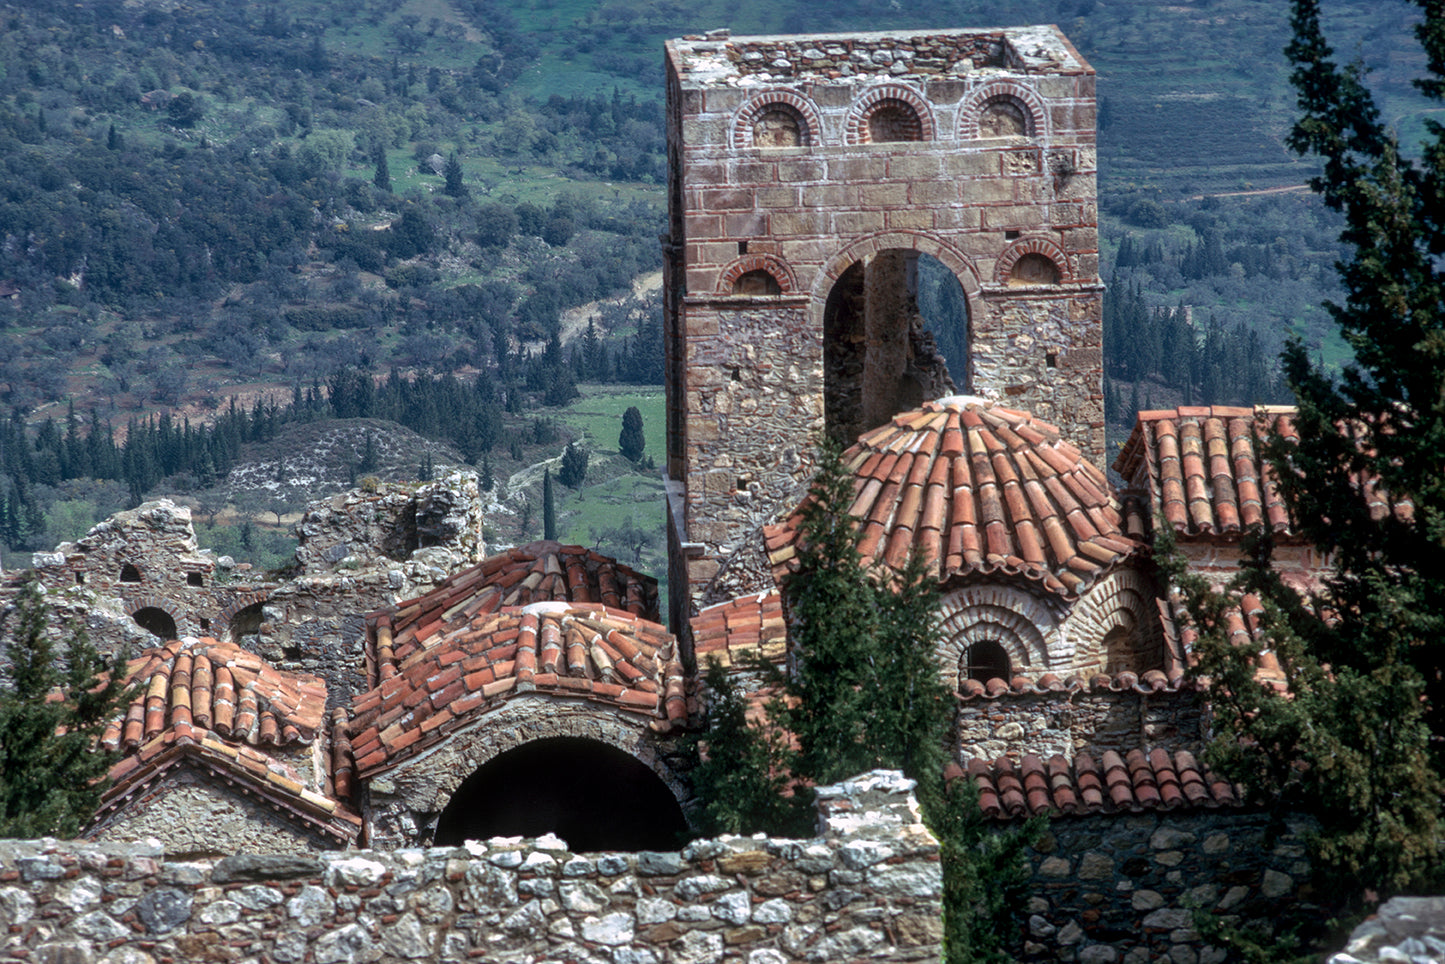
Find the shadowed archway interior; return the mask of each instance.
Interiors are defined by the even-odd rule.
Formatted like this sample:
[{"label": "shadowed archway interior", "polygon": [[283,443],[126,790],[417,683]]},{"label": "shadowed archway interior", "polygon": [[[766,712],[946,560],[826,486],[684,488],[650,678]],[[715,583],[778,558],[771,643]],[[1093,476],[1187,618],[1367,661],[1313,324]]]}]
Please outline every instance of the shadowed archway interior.
[{"label": "shadowed archway interior", "polygon": [[439,818],[435,841],[438,846],[457,846],[465,840],[518,835],[532,837],[554,832],[575,852],[657,850],[676,849],[687,834],[687,825],[680,806],[667,786],[646,766],[623,751],[594,740],[570,737],[541,739],[505,752],[482,766],[463,783]]}]

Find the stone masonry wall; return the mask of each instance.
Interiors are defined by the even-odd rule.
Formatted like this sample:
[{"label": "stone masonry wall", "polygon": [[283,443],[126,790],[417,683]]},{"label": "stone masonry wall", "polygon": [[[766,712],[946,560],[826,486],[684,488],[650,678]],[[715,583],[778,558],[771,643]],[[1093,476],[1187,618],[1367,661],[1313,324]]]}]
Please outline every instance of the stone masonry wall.
[{"label": "stone masonry wall", "polygon": [[1155,960],[1178,964],[1219,964],[1227,958],[1224,950],[1204,944],[1193,927],[1195,910],[1234,922],[1272,923],[1302,918],[1319,921],[1329,915],[1307,903],[1309,869],[1303,840],[1309,828],[1303,821],[1290,821],[1277,833],[1271,833],[1265,815],[1232,810],[1102,815],[1054,820],[1030,857],[1032,877],[1025,913],[1023,959],[1033,961],[1077,961],[1086,964],[1144,964]]},{"label": "stone masonry wall", "polygon": [[1109,749],[1124,755],[1140,746],[1195,750],[1203,743],[1205,722],[1203,701],[1197,692],[1176,690],[1157,694],[1107,690],[1091,692],[1027,694],[1012,694],[992,699],[977,697],[961,701],[956,717],[958,758],[965,761],[972,757],[990,760],[1007,755],[1017,758],[1029,753],[1047,759],[1058,754],[1070,759],[1082,751],[1097,757]]},{"label": "stone masonry wall", "polygon": [[297,856],[232,856],[217,861],[163,862],[148,848],[49,841],[0,842],[0,959],[107,964],[148,964],[152,962],[269,960],[285,964],[423,960],[568,961],[620,964],[712,964],[723,961],[774,964],[790,961],[938,961],[941,950],[941,881],[937,843],[917,821],[916,803],[898,774],[876,773],[824,790],[822,836],[808,841],[736,836],[696,841],[677,853],[571,854],[554,838],[498,838],[453,849],[405,850],[390,854],[359,851]]}]

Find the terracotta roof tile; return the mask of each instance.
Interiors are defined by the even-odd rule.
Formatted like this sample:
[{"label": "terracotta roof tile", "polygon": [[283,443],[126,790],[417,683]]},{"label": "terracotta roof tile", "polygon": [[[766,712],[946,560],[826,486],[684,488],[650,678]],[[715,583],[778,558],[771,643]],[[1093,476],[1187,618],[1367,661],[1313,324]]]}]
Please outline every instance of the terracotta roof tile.
[{"label": "terracotta roof tile", "polygon": [[786,657],[787,631],[780,593],[775,591],[737,598],[705,608],[691,622],[694,650],[700,664],[705,665],[709,659],[715,659],[725,667],[743,664],[755,656],[779,663]]},{"label": "terracotta roof tile", "polygon": [[1237,807],[1243,804],[1238,789],[1203,768],[1191,752],[1133,749],[1124,756],[1109,750],[1098,759],[1081,752],[1071,762],[1059,755],[1045,761],[1034,755],[1026,755],[1016,761],[1006,757],[992,761],[970,760],[966,774],[978,787],[980,809],[988,816],[1004,820],[1039,815],[1057,816],[1199,808]]},{"label": "terracotta roof tile", "polygon": [[686,719],[683,672],[675,639],[659,625],[628,612],[595,603],[570,603],[558,601],[470,613],[449,606],[453,616],[423,642],[399,650],[394,676],[359,701],[348,731],[359,777],[367,777],[421,753],[513,693],[537,693],[602,702],[650,718],[652,728],[666,730]]},{"label": "terracotta roof tile", "polygon": [[390,679],[404,660],[439,633],[448,632],[458,620],[538,602],[596,603],[658,621],[657,581],[590,549],[543,540],[491,556],[476,566],[452,576],[425,595],[399,603],[395,608],[370,614],[368,620],[371,643],[368,668],[373,685]]},{"label": "terracotta roof tile", "polygon": [[1198,689],[1200,685],[1184,674],[1182,667],[1174,667],[1171,675],[1156,669],[1137,676],[1134,672],[1123,672],[1113,675],[1098,673],[1087,676],[1073,675],[1061,677],[1053,673],[1046,673],[1034,679],[1020,676],[1007,681],[1000,679],[984,681],[965,679],[959,683],[958,699],[966,702],[981,699],[992,700],[1043,695],[1097,692],[1178,693]]},{"label": "terracotta roof tile", "polygon": [[1217,406],[1141,412],[1133,432],[1113,466],[1129,484],[1147,491],[1148,512],[1166,520],[1182,536],[1232,535],[1263,524],[1280,533],[1289,532],[1287,514],[1261,457],[1261,444],[1274,429],[1287,438],[1296,437],[1288,411],[1277,407],[1248,408]]},{"label": "terracotta roof tile", "polygon": [[[864,434],[844,455],[845,464],[856,466],[851,513],[864,521],[859,551],[873,564],[899,569],[915,547],[923,552],[941,582],[963,574],[1011,574],[1037,581],[1051,591],[1072,598],[1142,545],[1140,533],[1127,532],[1104,475],[1061,438],[1056,428],[1025,413],[962,396],[928,403],[920,410],[896,415],[889,423]],[[800,511],[763,531],[775,577],[781,579],[795,563]]]},{"label": "terracotta roof tile", "polygon": [[278,670],[233,643],[207,638],[186,638],[147,651],[127,665],[127,680],[138,688],[124,715],[108,724],[101,741],[107,748],[129,754],[140,745],[179,726],[194,726],[258,746],[314,739],[322,731],[326,700],[325,682],[311,675]]}]

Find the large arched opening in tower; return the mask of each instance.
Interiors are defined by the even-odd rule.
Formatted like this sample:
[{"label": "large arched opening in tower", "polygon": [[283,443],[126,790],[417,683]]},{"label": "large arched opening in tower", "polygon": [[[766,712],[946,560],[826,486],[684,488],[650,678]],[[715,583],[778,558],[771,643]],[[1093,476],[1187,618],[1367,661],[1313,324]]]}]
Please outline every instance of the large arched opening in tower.
[{"label": "large arched opening in tower", "polygon": [[177,626],[174,618],[167,612],[159,607],[149,606],[140,609],[132,614],[133,621],[139,626],[162,640],[169,640],[176,639],[178,635]]},{"label": "large arched opening in tower", "polygon": [[902,411],[920,406],[924,401],[969,391],[967,300],[958,278],[936,258],[910,249],[888,249],[858,260],[841,273],[827,297],[824,312],[825,413],[828,435],[845,445]]},{"label": "large arched opening in tower", "polygon": [[573,737],[556,737],[533,741],[501,754],[486,763],[462,783],[439,818],[435,839],[437,846],[455,846],[468,839],[485,839],[495,836],[538,836],[551,832],[564,840],[573,852],[659,850],[677,849],[687,834],[687,823],[679,804],[665,783],[648,767],[629,754],[599,741]]}]

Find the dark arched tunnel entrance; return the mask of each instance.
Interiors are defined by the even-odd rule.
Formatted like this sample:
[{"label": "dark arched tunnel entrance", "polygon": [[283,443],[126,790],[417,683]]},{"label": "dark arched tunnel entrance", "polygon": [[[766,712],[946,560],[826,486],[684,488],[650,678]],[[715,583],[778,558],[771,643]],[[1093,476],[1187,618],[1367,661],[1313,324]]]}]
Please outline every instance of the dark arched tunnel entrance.
[{"label": "dark arched tunnel entrance", "polygon": [[461,785],[439,818],[435,841],[438,846],[457,846],[467,839],[484,839],[494,836],[539,836],[551,832],[564,840],[573,852],[657,850],[676,850],[687,835],[687,824],[676,798],[656,774],[629,754],[597,741],[582,738],[562,737],[538,740],[505,752],[482,766]]}]

